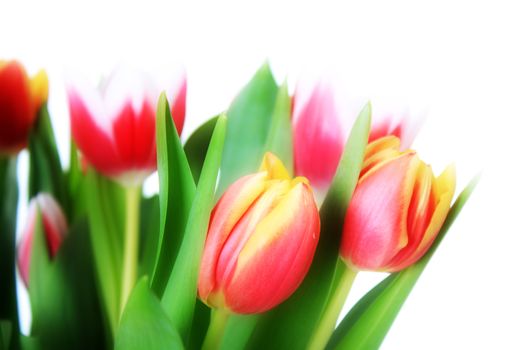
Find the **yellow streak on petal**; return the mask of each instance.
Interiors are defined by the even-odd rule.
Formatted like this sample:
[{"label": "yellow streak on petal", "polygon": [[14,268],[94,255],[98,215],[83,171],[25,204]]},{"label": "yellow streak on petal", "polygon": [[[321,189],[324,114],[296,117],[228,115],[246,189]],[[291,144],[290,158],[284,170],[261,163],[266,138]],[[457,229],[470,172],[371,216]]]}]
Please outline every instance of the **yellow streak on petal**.
[{"label": "yellow streak on petal", "polygon": [[374,141],[368,144],[365,151],[365,159],[371,156],[376,153],[380,152],[387,149],[400,150],[400,139],[395,136],[385,136]]},{"label": "yellow streak on petal", "polygon": [[304,189],[302,184],[296,184],[291,190],[287,191],[275,206],[273,210],[260,220],[253,233],[241,251],[239,255],[237,266],[234,278],[235,279],[237,275],[259,251],[267,247],[275,240],[285,233],[290,224],[297,219],[297,210],[295,210],[301,203]]},{"label": "yellow streak on petal", "polygon": [[269,179],[291,180],[289,174],[281,160],[271,152],[266,152],[264,156],[263,160],[259,169],[259,171],[267,171]]},{"label": "yellow streak on petal", "polygon": [[4,66],[8,65],[7,64],[7,61],[5,60],[0,59],[0,70],[2,70]]},{"label": "yellow streak on petal", "polygon": [[455,165],[449,165],[437,179],[434,184],[438,202],[426,231],[420,244],[414,254],[420,253],[422,249],[424,249],[430,240],[434,239],[437,232],[441,227],[449,211],[455,190],[456,177],[455,172]]},{"label": "yellow streak on petal", "polygon": [[35,108],[39,108],[47,101],[48,97],[48,85],[49,87],[48,76],[44,70],[41,70],[31,79],[30,84],[31,93]]}]

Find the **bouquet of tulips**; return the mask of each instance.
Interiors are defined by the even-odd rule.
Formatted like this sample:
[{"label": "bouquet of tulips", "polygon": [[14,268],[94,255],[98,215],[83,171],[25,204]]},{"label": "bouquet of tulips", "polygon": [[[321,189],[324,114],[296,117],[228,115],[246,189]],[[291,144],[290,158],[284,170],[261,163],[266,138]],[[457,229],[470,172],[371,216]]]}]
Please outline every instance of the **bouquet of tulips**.
[{"label": "bouquet of tulips", "polygon": [[[81,81],[67,86],[71,127],[70,166],[62,166],[47,106],[48,78],[43,70],[31,78],[17,61],[0,61],[0,349],[374,349],[379,347],[409,293],[476,185],[476,178],[455,199],[455,167],[448,167],[437,177],[409,146],[414,133],[407,120],[373,115],[370,103],[364,106],[346,137],[329,85],[320,82],[309,89],[297,88],[291,98],[287,84],[277,84],[267,64],[262,66],[226,110],[199,126],[183,144],[179,138],[185,121],[186,77],[182,74],[165,86],[152,76],[121,70],[116,72],[97,89]],[[337,322],[353,282],[359,270],[391,273],[364,296]],[[29,334],[20,334],[17,294],[17,277],[29,293],[32,320]],[[17,230],[18,186],[28,185],[28,217]],[[17,176],[17,154],[26,147],[29,153],[29,183],[22,183]],[[142,193],[143,180],[158,170],[159,193],[147,198]]]}]

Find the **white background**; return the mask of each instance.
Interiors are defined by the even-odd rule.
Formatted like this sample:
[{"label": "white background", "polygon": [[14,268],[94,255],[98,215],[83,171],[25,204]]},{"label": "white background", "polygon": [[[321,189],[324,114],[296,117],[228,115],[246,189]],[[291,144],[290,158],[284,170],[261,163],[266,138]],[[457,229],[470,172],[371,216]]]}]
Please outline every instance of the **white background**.
[{"label": "white background", "polygon": [[[426,111],[426,122],[413,145],[438,172],[450,161],[456,162],[459,189],[478,171],[483,170],[482,182],[418,283],[383,344],[383,349],[524,349],[525,345],[524,229],[522,220],[525,216],[523,171],[525,145],[522,139],[525,113],[525,56],[524,52],[525,12],[517,2],[497,1],[384,2],[366,1],[339,3],[287,3],[278,1],[248,2],[144,2],[109,3],[65,1],[53,2],[0,1],[0,58],[20,58],[32,73],[42,66],[48,71],[51,82],[49,103],[64,161],[67,157],[69,125],[63,78],[65,70],[78,70],[96,80],[117,64],[126,62],[141,66],[154,66],[169,70],[183,63],[188,73],[188,109],[184,138],[205,119],[226,108],[232,98],[265,59],[269,60],[279,82],[287,77],[292,86],[298,77],[324,72],[338,80],[350,102],[366,97],[380,105],[388,99],[395,99],[412,111]],[[353,302],[383,276],[375,274],[361,274],[349,299]]]}]

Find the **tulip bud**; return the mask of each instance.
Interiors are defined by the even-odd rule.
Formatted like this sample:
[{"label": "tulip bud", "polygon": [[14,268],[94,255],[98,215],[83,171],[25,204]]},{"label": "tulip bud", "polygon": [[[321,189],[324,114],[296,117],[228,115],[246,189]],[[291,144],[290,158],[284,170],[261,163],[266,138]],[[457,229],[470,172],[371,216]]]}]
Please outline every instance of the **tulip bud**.
[{"label": "tulip bud", "polygon": [[36,74],[33,78],[29,78],[23,66],[18,61],[4,61],[0,60],[0,155],[5,154],[12,154],[16,153],[26,146],[31,129],[38,113],[38,109],[44,104],[47,99],[48,89],[48,82],[46,73],[43,70]]},{"label": "tulip bud", "polygon": [[368,145],[360,178],[346,213],[342,243],[340,253],[348,266],[355,269],[394,272],[405,268],[418,261],[431,246],[445,219],[449,210],[455,188],[455,171],[453,166],[449,166],[439,177],[435,178],[430,166],[421,161],[413,150],[400,152],[400,139],[391,136],[376,140]]},{"label": "tulip bud", "polygon": [[320,219],[313,195],[307,179],[300,177],[291,179],[281,161],[268,152],[263,161],[260,172],[242,177],[230,186],[218,202],[212,212],[200,270],[198,289],[200,298],[209,306],[228,310],[235,313],[247,314],[264,312],[276,306],[290,296],[302,282],[311,264],[319,238]]},{"label": "tulip bud", "polygon": [[[72,136],[86,160],[99,172],[126,185],[138,185],[157,168],[155,126],[156,104],[161,92],[161,84],[151,77],[138,72],[120,69],[115,72],[98,91],[76,79],[76,85],[70,87],[68,93],[71,117]],[[185,116],[186,80],[184,73],[176,78],[172,89],[168,89],[167,94],[170,99],[172,116],[179,135],[182,131]]]},{"label": "tulip bud", "polygon": [[66,219],[59,205],[54,198],[47,194],[40,193],[30,201],[28,211],[28,219],[27,224],[22,233],[21,241],[18,247],[18,265],[21,277],[27,287],[29,283],[29,272],[31,261],[32,245],[36,221],[38,211],[41,215],[42,225],[47,245],[49,255],[52,259],[56,255],[67,232],[67,224]]}]

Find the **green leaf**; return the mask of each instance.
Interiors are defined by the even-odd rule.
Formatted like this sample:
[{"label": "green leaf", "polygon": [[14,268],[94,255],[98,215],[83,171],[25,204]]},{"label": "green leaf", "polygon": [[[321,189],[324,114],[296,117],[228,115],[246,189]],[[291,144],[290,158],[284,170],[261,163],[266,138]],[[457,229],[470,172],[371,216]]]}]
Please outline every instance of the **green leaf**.
[{"label": "green leaf", "polygon": [[407,269],[392,274],[364,296],[345,317],[332,336],[328,345],[328,349],[378,349],[408,296],[433,255],[477,185],[480,177],[475,177],[460,194],[451,209],[433,245],[421,260]]},{"label": "green leaf", "polygon": [[12,326],[11,321],[7,320],[0,320],[0,350],[7,350],[9,349],[12,332]]},{"label": "green leaf", "polygon": [[288,87],[286,82],[280,86],[276,97],[274,109],[272,115],[269,131],[266,142],[265,150],[273,153],[278,156],[285,166],[290,174],[294,174],[292,129],[291,116],[291,99],[288,93]]},{"label": "green leaf", "polygon": [[93,269],[93,260],[90,250],[85,248],[89,245],[89,239],[86,222],[80,222],[69,231],[56,256],[52,259],[50,258],[43,228],[42,221],[39,215],[34,228],[30,269],[29,292],[31,301],[32,317],[32,334],[38,337],[42,345],[46,348],[77,348],[81,346],[89,348],[99,348],[104,347],[106,339],[103,323],[102,311],[97,297],[95,277]]},{"label": "green leaf", "polygon": [[185,341],[189,339],[196,299],[199,269],[211,211],[214,204],[214,195],[226,131],[226,116],[221,116],[217,121],[204,164],[197,188],[195,198],[192,205],[188,220],[191,224],[186,227],[181,247],[163,296],[162,303],[178,332]]},{"label": "green leaf", "polygon": [[119,328],[116,336],[115,349],[119,350],[167,349],[184,349],[182,341],[179,335],[172,326],[171,322],[162,307],[158,299],[149,287],[148,279],[144,276],[137,284],[131,294],[124,310]]},{"label": "green leaf", "polygon": [[141,203],[140,216],[140,236],[141,242],[139,246],[140,248],[140,254],[139,277],[145,275],[152,276],[156,260],[159,230],[159,219],[160,215],[159,202],[159,195],[155,195],[149,198],[143,198]]},{"label": "green leaf", "polygon": [[198,182],[207,151],[218,117],[217,115],[204,123],[195,130],[185,143],[184,148],[193,176],[195,182]]},{"label": "green leaf", "polygon": [[330,294],[332,282],[335,277],[341,235],[345,214],[359,176],[369,133],[371,116],[371,107],[368,103],[362,110],[353,127],[347,142],[333,182],[320,211],[321,223],[320,240],[310,269],[304,281],[295,293],[285,302],[262,317],[250,341],[250,348],[299,349],[305,348],[318,322]]},{"label": "green leaf", "polygon": [[[40,192],[46,192],[52,194],[58,201],[65,210],[68,210],[68,199],[66,193],[66,183],[59,156],[53,131],[49,114],[47,109],[47,105],[43,105],[40,110],[38,117],[30,137],[29,146],[30,160],[29,183],[29,199],[35,196]],[[70,213],[66,213],[68,217]]]},{"label": "green leaf", "polygon": [[170,113],[169,105],[164,92],[159,98],[156,123],[157,155],[160,191],[159,195],[160,203],[160,228],[155,267],[152,282],[152,288],[158,296],[162,295],[171,272],[180,246],[196,190],[191,171]]},{"label": "green leaf", "polygon": [[[18,194],[17,171],[17,161],[16,157],[2,159],[0,155],[0,319],[10,320],[12,325],[11,329],[14,334],[18,335],[18,316],[16,285],[15,258],[16,240],[16,229]],[[12,338],[16,348],[18,340],[18,336]]]},{"label": "green leaf", "polygon": [[258,70],[253,78],[243,89],[233,102],[227,112],[228,118],[227,136],[224,147],[224,153],[221,166],[221,173],[218,191],[218,195],[222,194],[227,187],[239,178],[257,169],[262,159],[272,118],[278,88],[276,84],[268,64],[266,63]]},{"label": "green leaf", "polygon": [[123,254],[123,244],[125,196],[124,189],[118,184],[96,173],[90,169],[83,187],[83,196],[85,197],[90,229],[90,240],[96,268],[99,292],[104,303],[106,312],[107,321],[113,333],[116,329],[119,315],[120,295]]}]

